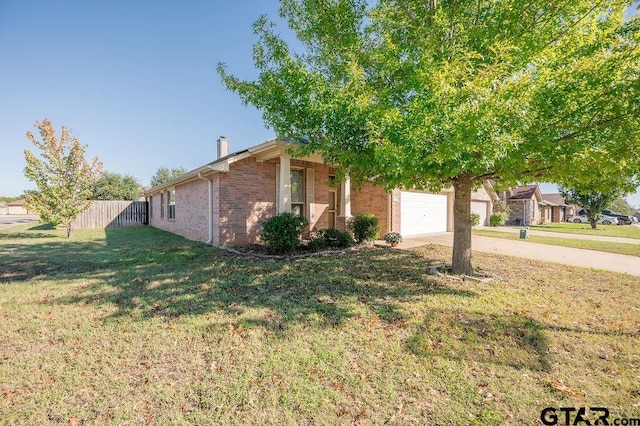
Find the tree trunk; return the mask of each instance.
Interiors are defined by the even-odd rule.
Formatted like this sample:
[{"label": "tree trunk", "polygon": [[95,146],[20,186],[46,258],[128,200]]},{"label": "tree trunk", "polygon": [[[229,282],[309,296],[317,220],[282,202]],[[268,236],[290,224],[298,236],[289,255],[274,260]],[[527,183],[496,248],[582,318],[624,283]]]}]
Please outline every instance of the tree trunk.
[{"label": "tree trunk", "polygon": [[453,248],[452,271],[455,274],[460,274],[473,275],[471,241],[472,234],[471,217],[471,197],[473,186],[473,182],[467,177],[459,177],[454,183],[454,235]]},{"label": "tree trunk", "polygon": [[69,221],[67,225],[67,237],[70,238],[71,238],[73,234],[72,221]]},{"label": "tree trunk", "polygon": [[597,229],[597,219],[591,219],[590,222],[591,228],[593,229]]}]

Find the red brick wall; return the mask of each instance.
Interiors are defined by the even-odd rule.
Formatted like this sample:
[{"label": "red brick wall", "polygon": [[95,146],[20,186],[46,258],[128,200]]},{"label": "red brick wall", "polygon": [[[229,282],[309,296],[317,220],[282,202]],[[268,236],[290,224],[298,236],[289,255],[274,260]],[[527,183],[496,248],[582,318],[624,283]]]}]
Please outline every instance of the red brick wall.
[{"label": "red brick wall", "polygon": [[262,223],[276,213],[276,165],[275,161],[263,162],[257,162],[253,156],[231,164],[229,172],[219,174],[219,183],[218,194],[219,206],[218,225],[219,245],[243,244],[257,241],[262,229]]},{"label": "red brick wall", "polygon": [[154,194],[152,198],[153,210],[150,220],[150,225],[185,237],[193,240],[206,241],[208,238],[208,224],[207,217],[208,213],[207,188],[207,182],[203,180],[199,179],[175,187],[175,219],[168,219],[168,191],[164,191],[164,217],[161,218],[160,193]]},{"label": "red brick wall", "polygon": [[[370,184],[364,184],[361,189],[352,188],[351,193],[351,211],[352,215],[360,213],[372,213],[379,219],[380,227],[380,235],[382,236],[389,231],[388,226],[388,203],[389,193],[385,192],[383,188],[374,186]],[[398,218],[398,228],[399,226],[399,216]]]}]

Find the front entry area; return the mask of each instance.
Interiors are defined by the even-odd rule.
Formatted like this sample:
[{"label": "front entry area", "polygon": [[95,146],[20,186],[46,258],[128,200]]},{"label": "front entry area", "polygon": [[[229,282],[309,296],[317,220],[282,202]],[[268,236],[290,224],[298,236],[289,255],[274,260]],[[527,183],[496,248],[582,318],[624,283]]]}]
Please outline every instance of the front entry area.
[{"label": "front entry area", "polygon": [[327,209],[328,219],[328,228],[336,228],[336,222],[337,210],[336,212],[337,204],[337,192],[334,190],[330,190],[328,193],[328,205]]}]

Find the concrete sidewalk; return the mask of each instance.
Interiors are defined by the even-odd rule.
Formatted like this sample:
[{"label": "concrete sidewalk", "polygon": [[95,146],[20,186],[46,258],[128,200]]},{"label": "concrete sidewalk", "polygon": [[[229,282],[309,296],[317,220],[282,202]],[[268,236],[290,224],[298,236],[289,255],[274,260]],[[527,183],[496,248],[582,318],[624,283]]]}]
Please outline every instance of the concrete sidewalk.
[{"label": "concrete sidewalk", "polygon": [[[607,236],[601,235],[595,235],[575,234],[534,230],[536,229],[530,229],[528,234],[538,236],[571,239],[602,241],[615,243],[634,244],[640,244],[640,239]],[[500,227],[484,227],[474,228],[474,230],[483,230],[518,234],[523,227],[508,227],[502,226]],[[623,226],[634,226],[632,225],[620,225]]]},{"label": "concrete sidewalk", "polygon": [[[640,277],[640,257],[564,247],[533,243],[523,240],[509,240],[473,235],[472,240],[472,251],[498,254],[529,259],[533,259],[581,267],[626,273]],[[436,244],[448,246],[453,246],[453,233],[439,233],[419,236],[407,237],[397,248],[408,249],[429,244]]]}]

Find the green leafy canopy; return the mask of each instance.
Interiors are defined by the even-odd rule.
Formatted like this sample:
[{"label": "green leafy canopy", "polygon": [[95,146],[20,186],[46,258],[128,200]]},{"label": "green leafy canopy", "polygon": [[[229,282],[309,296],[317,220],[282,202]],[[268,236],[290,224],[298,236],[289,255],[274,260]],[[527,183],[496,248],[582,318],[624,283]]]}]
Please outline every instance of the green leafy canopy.
[{"label": "green leafy canopy", "polygon": [[121,200],[132,201],[137,200],[142,193],[142,189],[138,181],[132,176],[109,172],[104,171],[95,184],[93,190],[92,200]]},{"label": "green leafy canopy", "polygon": [[242,81],[227,73],[222,63],[218,69],[226,86],[263,111],[265,121],[281,135],[308,141],[303,151],[320,151],[328,162],[342,166],[352,179],[372,179],[389,188],[400,186],[430,186],[436,189],[464,175],[475,181],[493,177],[512,182],[530,178],[559,182],[576,180],[596,167],[630,177],[640,169],[636,157],[629,155],[630,144],[639,142],[639,83],[638,18],[624,22],[624,12],[630,1],[550,1],[530,2],[508,1],[380,1],[370,6],[370,2],[354,0],[283,0],[280,12],[304,47],[302,54],[293,53],[264,16],[253,25],[259,40],[254,49],[254,62],[260,73],[257,81]]},{"label": "green leafy canopy", "polygon": [[184,168],[180,167],[170,169],[166,167],[160,167],[156,172],[151,178],[150,183],[151,187],[159,186],[172,180],[186,173],[188,171]]}]

